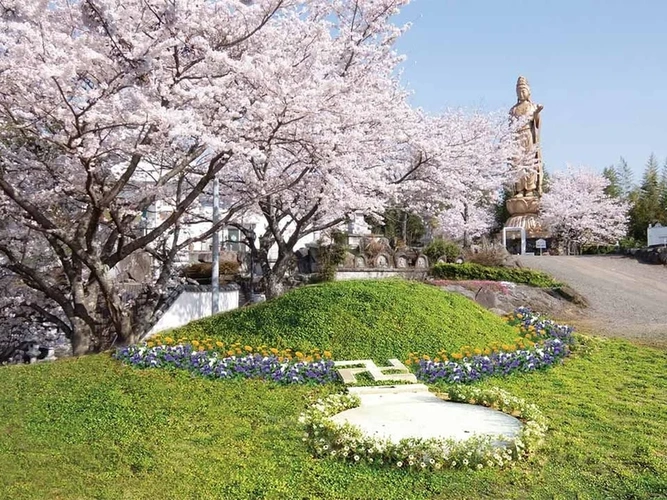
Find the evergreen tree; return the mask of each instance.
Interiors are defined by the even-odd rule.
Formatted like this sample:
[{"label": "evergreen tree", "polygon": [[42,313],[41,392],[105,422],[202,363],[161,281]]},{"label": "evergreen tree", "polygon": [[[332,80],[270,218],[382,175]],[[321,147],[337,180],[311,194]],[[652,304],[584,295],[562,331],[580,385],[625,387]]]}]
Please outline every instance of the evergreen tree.
[{"label": "evergreen tree", "polygon": [[660,180],[660,205],[662,209],[663,213],[667,214],[667,158],[663,164]]},{"label": "evergreen tree", "polygon": [[615,168],[618,178],[618,184],[622,194],[623,198],[628,199],[633,191],[635,190],[634,179],[634,175],[626,160],[621,156],[619,162]]},{"label": "evergreen tree", "polygon": [[663,224],[667,224],[667,217],[666,212],[661,204],[661,182],[659,172],[658,162],[654,154],[651,154],[642,177],[642,182],[635,198],[634,203],[630,211],[630,235],[636,239],[646,241],[646,231],[649,224],[655,224],[657,221]]},{"label": "evergreen tree", "polygon": [[620,185],[619,175],[615,167],[612,165],[603,169],[603,175],[609,182],[608,186],[604,189],[604,193],[608,196],[612,198],[623,198],[623,193],[622,189]]}]

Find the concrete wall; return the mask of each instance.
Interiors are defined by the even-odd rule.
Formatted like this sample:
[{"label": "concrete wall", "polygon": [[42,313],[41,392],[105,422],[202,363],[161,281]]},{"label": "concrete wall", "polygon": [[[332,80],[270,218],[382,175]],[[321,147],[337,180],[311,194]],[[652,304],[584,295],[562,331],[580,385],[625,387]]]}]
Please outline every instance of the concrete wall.
[{"label": "concrete wall", "polygon": [[428,271],[424,269],[416,270],[383,269],[382,269],[363,269],[359,270],[338,270],[336,273],[336,280],[372,279],[395,278],[397,277],[409,279],[425,279],[427,275]]},{"label": "concrete wall", "polygon": [[[212,295],[211,291],[185,291],[180,294],[176,300],[160,318],[150,331],[148,337],[162,331],[184,325],[194,320],[209,316],[211,315]],[[239,290],[220,290],[219,299],[219,308],[220,312],[231,310],[239,307]]]},{"label": "concrete wall", "polygon": [[654,227],[649,227],[647,232],[648,246],[659,245],[663,245],[667,244],[667,226],[658,226]]}]

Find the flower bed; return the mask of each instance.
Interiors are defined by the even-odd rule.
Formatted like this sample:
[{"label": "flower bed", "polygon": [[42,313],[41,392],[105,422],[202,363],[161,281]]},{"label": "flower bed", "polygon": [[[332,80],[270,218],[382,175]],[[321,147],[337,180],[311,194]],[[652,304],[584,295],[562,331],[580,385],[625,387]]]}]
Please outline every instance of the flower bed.
[{"label": "flower bed", "polygon": [[[442,351],[432,360],[428,355],[419,356],[411,355],[406,364],[417,364],[416,377],[427,383],[443,382],[450,383],[470,383],[491,376],[503,376],[517,371],[528,372],[546,368],[561,362],[570,352],[570,348],[574,341],[572,327],[559,325],[534,313],[526,308],[520,308],[508,317],[508,321],[519,328],[523,338],[518,338],[515,346],[493,346],[483,349],[462,349],[463,352],[449,354]],[[448,360],[451,356],[455,361]]]},{"label": "flower bed", "polygon": [[130,346],[118,349],[114,355],[115,358],[127,364],[140,368],[162,368],[183,369],[206,378],[253,378],[271,380],[281,384],[308,383],[322,384],[340,380],[338,372],[335,370],[333,361],[329,359],[322,359],[310,361],[301,361],[299,357],[293,360],[273,354],[249,353],[243,356],[224,356],[215,351],[200,350],[192,344],[176,344],[178,345]]},{"label": "flower bed", "polygon": [[[316,457],[330,457],[353,463],[365,463],[417,470],[436,470],[446,468],[462,468],[478,470],[487,467],[505,467],[535,451],[542,442],[547,428],[545,419],[536,406],[515,397],[500,389],[481,389],[456,385],[437,395],[443,399],[487,406],[520,418],[524,424],[516,438],[480,435],[474,436],[464,441],[449,439],[404,439],[396,443],[389,440],[371,437],[363,434],[360,429],[349,424],[337,424],[330,417],[347,409],[359,406],[360,401],[357,395],[336,394],[320,400],[301,415],[300,422],[306,426],[306,433],[303,439],[307,442]],[[504,447],[493,446],[494,441],[506,443]]]}]

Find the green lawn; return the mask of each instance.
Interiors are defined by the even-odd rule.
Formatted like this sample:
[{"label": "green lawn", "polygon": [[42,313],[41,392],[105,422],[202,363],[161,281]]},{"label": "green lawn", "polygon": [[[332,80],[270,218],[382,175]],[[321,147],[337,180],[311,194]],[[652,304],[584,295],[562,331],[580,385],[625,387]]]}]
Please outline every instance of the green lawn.
[{"label": "green lawn", "polygon": [[210,381],[162,371],[131,369],[101,355],[32,366],[0,367],[0,497],[10,499],[37,498],[179,499],[188,498],[376,498],[380,499],[463,498],[659,498],[667,496],[667,353],[615,340],[593,342],[589,352],[580,352],[561,366],[545,372],[484,382],[488,385],[497,385],[538,404],[551,424],[544,450],[532,460],[509,470],[457,471],[424,474],[340,464],[334,461],[312,459],[302,442],[297,416],[310,400],[341,387],[281,387],[257,381]]}]

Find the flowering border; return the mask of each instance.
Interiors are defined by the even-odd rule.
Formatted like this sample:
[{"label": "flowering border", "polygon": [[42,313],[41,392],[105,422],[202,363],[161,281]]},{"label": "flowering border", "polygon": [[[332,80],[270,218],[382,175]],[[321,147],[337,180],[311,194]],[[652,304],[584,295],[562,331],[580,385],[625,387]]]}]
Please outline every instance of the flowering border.
[{"label": "flowering border", "polygon": [[258,353],[241,356],[224,356],[215,351],[201,351],[191,344],[177,344],[179,345],[137,346],[129,346],[120,348],[114,353],[113,357],[129,365],[139,368],[163,368],[182,369],[203,377],[217,379],[242,378],[250,378],[270,380],[283,384],[297,384],[310,383],[321,384],[339,381],[340,377],[331,359],[321,359],[314,361],[292,361],[272,354],[267,356]]},{"label": "flowering border", "polygon": [[[530,372],[547,368],[561,362],[569,354],[574,343],[573,328],[566,325],[560,325],[539,315],[526,308],[519,308],[508,318],[509,323],[519,327],[526,338],[525,342],[533,343],[532,338],[536,341],[532,348],[511,350],[507,352],[499,349],[486,349],[484,354],[473,355],[469,352],[459,361],[441,360],[437,357],[432,361],[429,356],[423,356],[418,362],[416,373],[417,378],[427,383],[445,382],[450,383],[470,383],[492,376],[505,376],[514,372]],[[410,364],[414,362],[414,358],[410,358]],[[520,341],[519,346],[525,346]]]},{"label": "flowering border", "polygon": [[[364,435],[359,428],[348,423],[340,424],[333,421],[331,417],[343,411],[360,405],[359,396],[347,394],[335,394],[320,400],[301,414],[299,421],[307,428],[303,439],[317,458],[330,457],[353,463],[363,463],[415,470],[435,470],[453,468],[480,470],[486,467],[506,467],[534,452],[542,444],[547,429],[546,420],[537,407],[498,388],[484,389],[458,385],[449,388],[444,392],[435,394],[440,398],[490,407],[519,418],[525,423],[515,438],[508,438],[503,436],[475,435],[464,441],[436,438],[426,439],[408,438],[395,443],[389,440]],[[493,445],[499,441],[506,444],[502,449]]]}]

